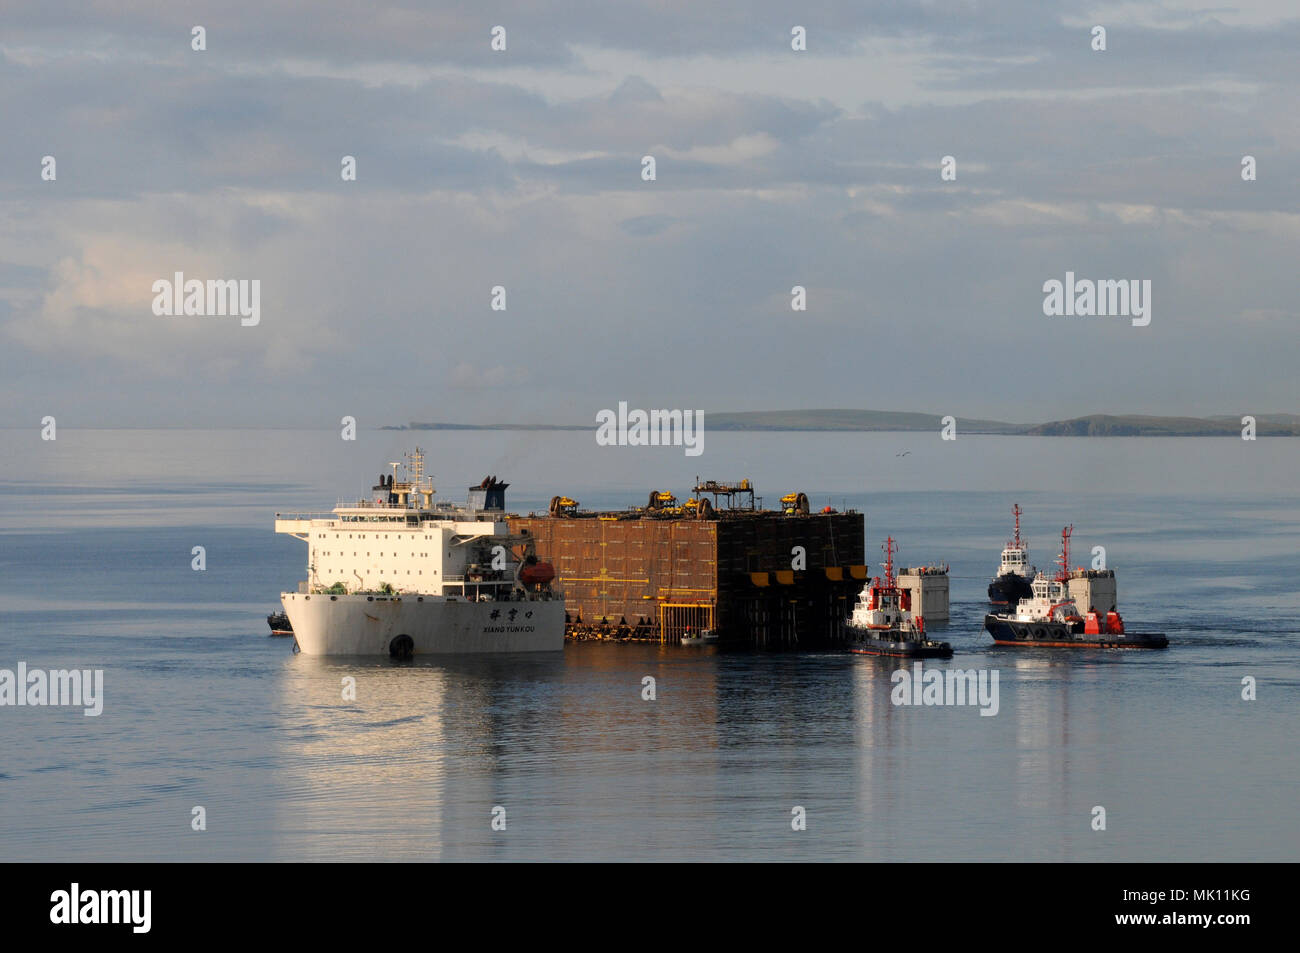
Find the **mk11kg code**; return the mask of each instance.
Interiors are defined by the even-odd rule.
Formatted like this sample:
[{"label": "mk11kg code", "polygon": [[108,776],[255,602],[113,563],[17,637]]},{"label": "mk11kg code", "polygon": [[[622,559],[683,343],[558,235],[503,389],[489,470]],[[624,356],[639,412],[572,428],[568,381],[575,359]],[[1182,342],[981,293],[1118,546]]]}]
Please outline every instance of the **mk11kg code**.
[{"label": "mk11kg code", "polygon": [[1211,889],[1188,891],[1176,889],[1166,891],[1136,891],[1124,890],[1122,900],[1127,901],[1140,901],[1154,904],[1168,900],[1181,901],[1185,900],[1200,901],[1250,901],[1250,889]]}]

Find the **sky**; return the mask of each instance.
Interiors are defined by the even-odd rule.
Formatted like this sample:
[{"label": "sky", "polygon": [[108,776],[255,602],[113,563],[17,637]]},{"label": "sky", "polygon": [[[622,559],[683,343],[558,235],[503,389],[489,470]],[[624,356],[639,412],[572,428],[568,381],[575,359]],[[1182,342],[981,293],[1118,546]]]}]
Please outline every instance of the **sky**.
[{"label": "sky", "polygon": [[[718,412],[836,407],[915,411],[1030,422],[1095,413],[1234,414],[1296,412],[1296,253],[1300,230],[1300,8],[1293,1],[1053,3],[1036,0],[821,0],[398,3],[4,0],[0,15],[0,426],[36,428],[50,414],[64,427],[335,427],[348,415],[364,428],[414,421],[584,423],[619,405]],[[1044,282],[1078,278],[1150,280],[1152,320],[1044,315]],[[153,283],[179,272],[187,278],[259,281],[260,323],[245,327],[236,315],[155,315]],[[791,49],[793,26],[805,27],[807,50]],[[806,288],[807,310],[791,309],[793,287]],[[356,157],[356,180],[343,180],[343,156]],[[941,157],[955,158],[956,179],[941,178]],[[496,25],[505,28],[506,50],[490,49]],[[1245,155],[1256,159],[1256,180],[1241,177]],[[1096,25],[1106,28],[1106,50],[1092,50]],[[655,180],[642,178],[643,156],[655,157]],[[491,309],[495,286],[506,289],[505,310]],[[206,49],[192,49],[194,26],[203,26]]]}]

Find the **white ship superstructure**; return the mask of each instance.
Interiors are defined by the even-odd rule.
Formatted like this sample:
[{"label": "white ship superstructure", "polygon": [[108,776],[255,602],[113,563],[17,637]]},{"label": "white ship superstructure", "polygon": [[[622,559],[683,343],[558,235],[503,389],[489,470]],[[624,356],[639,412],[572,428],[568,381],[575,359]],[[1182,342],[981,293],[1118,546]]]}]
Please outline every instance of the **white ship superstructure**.
[{"label": "white ship superstructure", "polygon": [[1028,563],[1027,548],[1022,544],[1016,542],[1010,544],[1003,550],[1000,564],[996,576],[999,577],[1012,574],[1025,578],[1036,573]]},{"label": "white ship superstructure", "polygon": [[399,463],[372,488],[376,496],[320,514],[276,514],[275,530],[308,543],[307,576],[295,592],[282,592],[282,601],[300,651],[312,655],[395,655],[562,650],[566,610],[560,593],[552,591],[553,568],[536,560],[530,536],[511,535],[504,508],[505,484],[490,476],[470,491],[467,505],[435,502],[432,480],[423,474],[423,454],[418,448],[407,457],[405,479],[397,480]]},{"label": "white ship superstructure", "polygon": [[1020,600],[1031,597],[1031,581],[1037,574],[1037,570],[1029,564],[1028,547],[1021,537],[1020,528],[1021,509],[1017,503],[1013,508],[1015,520],[1015,535],[1002,551],[1000,565],[988,588],[989,601],[998,605],[1016,605]]},{"label": "white ship superstructure", "polygon": [[1013,620],[1023,622],[1054,621],[1063,622],[1077,620],[1079,616],[1075,601],[1069,594],[1067,584],[1059,579],[1051,579],[1041,572],[1033,579],[1031,596],[1018,602],[1015,612],[1008,617]]}]

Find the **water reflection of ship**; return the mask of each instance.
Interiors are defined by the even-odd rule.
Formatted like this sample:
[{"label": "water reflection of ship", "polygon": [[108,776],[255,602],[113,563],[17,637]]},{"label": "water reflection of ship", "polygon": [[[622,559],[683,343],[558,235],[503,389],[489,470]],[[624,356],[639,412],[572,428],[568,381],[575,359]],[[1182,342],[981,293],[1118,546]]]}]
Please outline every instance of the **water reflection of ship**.
[{"label": "water reflection of ship", "polygon": [[854,712],[852,750],[854,760],[851,783],[852,807],[845,838],[853,848],[849,860],[893,861],[922,859],[917,852],[925,850],[916,834],[916,786],[930,770],[922,763],[926,758],[916,746],[927,730],[921,719],[913,718],[907,709],[892,702],[893,673],[910,670],[916,661],[902,658],[883,658],[873,665],[852,664],[847,682],[851,692],[844,709]]},{"label": "water reflection of ship", "polygon": [[[283,703],[275,853],[301,860],[472,860],[511,856],[511,838],[492,838],[493,807],[505,806],[510,830],[522,823],[522,804],[529,799],[530,773],[553,758],[560,711],[546,718],[547,704],[521,704],[521,692],[532,692],[538,700],[550,697],[565,680],[564,654],[523,653],[510,655],[426,656],[407,661],[298,655],[287,658],[278,690]],[[349,689],[345,679],[353,679],[355,699],[340,695]]]},{"label": "water reflection of ship", "polygon": [[[1014,705],[1004,703],[1002,711],[1014,718],[1015,742],[1014,783],[1009,784],[1016,807],[1012,815],[1027,826],[1032,818],[1047,818],[1055,824],[1081,810],[1072,779],[1078,756],[1075,735],[1097,733],[1099,737],[1114,736],[1115,725],[1086,723],[1090,708],[1086,702],[1080,707],[1085,721],[1080,727],[1074,724],[1072,697],[1080,680],[1096,676],[1096,668],[1056,655],[1018,655],[998,657],[1003,689],[1013,685]],[[1022,827],[1018,842],[1037,853],[1019,853],[1015,859],[1030,862],[1056,862],[1080,859],[1072,849],[1071,824],[1063,824],[1064,830],[1058,836],[1045,836],[1041,828]],[[1081,839],[1089,830],[1082,821],[1077,827]],[[1109,706],[1091,710],[1108,716]],[[1084,811],[1094,803],[1090,800],[1084,806]]]},{"label": "water reflection of ship", "polygon": [[[794,691],[765,664],[720,679],[718,659],[707,651],[683,666],[676,646],[575,644],[556,654],[429,656],[408,660],[287,656],[279,688],[283,711],[275,853],[296,859],[491,860],[589,860],[595,857],[718,857],[734,846],[735,828],[717,824],[738,788],[751,781],[752,759],[737,755],[771,741],[771,724],[795,721],[792,710],[811,711],[823,696],[822,681],[803,677]],[[652,817],[658,806],[689,803],[703,806],[645,845],[629,844],[623,806]],[[341,679],[355,678],[356,701],[340,700]],[[649,673],[658,679],[656,701],[645,700],[643,677]],[[504,808],[508,836],[492,828],[496,807]],[[772,673],[771,691],[754,691],[754,678]],[[674,763],[687,751],[683,770],[663,771],[664,760]]]}]

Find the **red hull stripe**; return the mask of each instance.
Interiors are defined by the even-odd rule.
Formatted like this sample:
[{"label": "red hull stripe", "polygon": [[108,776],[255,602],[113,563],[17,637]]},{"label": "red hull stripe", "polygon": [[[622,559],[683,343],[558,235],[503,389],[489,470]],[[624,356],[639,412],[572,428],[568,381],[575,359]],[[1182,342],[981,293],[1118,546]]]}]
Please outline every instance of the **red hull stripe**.
[{"label": "red hull stripe", "polygon": [[1110,647],[1134,647],[1139,648],[1148,647],[1147,643],[1091,642],[1085,641],[1055,642],[1020,640],[1007,641],[994,639],[996,645],[1035,647],[1095,647],[1099,648]]}]

